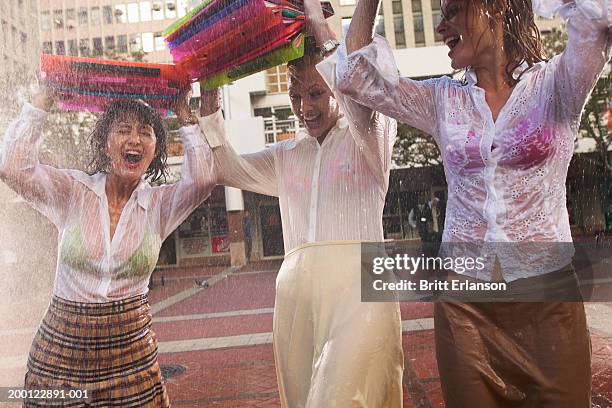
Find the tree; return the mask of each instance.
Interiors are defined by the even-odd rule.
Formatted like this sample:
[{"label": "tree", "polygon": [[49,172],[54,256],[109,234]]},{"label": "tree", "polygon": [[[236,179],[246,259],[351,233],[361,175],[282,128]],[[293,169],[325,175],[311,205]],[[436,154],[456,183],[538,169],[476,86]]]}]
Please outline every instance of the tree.
[{"label": "tree", "polygon": [[[600,191],[604,211],[609,211],[612,204],[612,129],[609,125],[610,121],[609,117],[610,113],[612,96],[612,73],[609,67],[597,82],[585,106],[580,123],[580,137],[593,139],[595,143],[595,155],[596,165],[601,175]],[[568,38],[565,30],[553,29],[551,33],[543,38],[544,50],[551,57],[564,51]]]},{"label": "tree", "polygon": [[442,164],[442,160],[440,152],[435,142],[431,136],[415,128],[403,123],[398,123],[398,129],[397,140],[395,144],[392,159],[395,165],[402,167],[414,167],[437,166]]}]

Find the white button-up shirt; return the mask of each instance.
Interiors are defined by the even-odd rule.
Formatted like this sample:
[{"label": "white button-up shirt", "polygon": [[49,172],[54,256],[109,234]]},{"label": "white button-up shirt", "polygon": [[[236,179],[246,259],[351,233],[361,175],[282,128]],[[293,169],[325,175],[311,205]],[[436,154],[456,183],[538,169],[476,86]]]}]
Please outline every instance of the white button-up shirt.
[{"label": "white button-up shirt", "polygon": [[213,162],[209,148],[203,139],[197,125],[180,128],[180,133],[185,149],[185,157],[181,172],[181,180],[176,184],[153,187],[143,179],[124,207],[114,235],[111,241],[109,211],[105,188],[106,174],[99,173],[92,176],[77,170],[63,170],[40,164],[38,158],[42,130],[47,113],[26,104],[17,120],[9,126],[0,158],[0,178],[55,224],[59,232],[57,270],[54,285],[54,294],[64,299],[82,302],[107,302],[147,293],[149,278],[156,264],[162,242],[196,208],[208,197],[214,186]]},{"label": "white button-up shirt", "polygon": [[[610,56],[610,22],[612,18],[612,1],[578,1],[565,4],[561,1],[543,1],[534,0],[535,11],[548,16],[559,14],[566,18],[569,38],[566,51],[547,62],[541,62],[526,70],[524,66],[518,70],[524,73],[495,122],[474,73],[468,70],[465,83],[445,77],[421,81],[399,77],[390,45],[382,37],[376,36],[371,44],[347,56],[344,44],[340,46],[337,74],[338,87],[352,98],[362,104],[431,134],[440,148],[448,184],[448,200],[443,242],[572,242],[566,204],[565,182],[583,107],[588,96]],[[573,251],[567,251],[567,245],[560,245],[556,254],[534,245],[497,245],[498,256],[507,281],[554,271],[571,262]],[[490,280],[493,256],[484,271],[467,273],[482,279]]]},{"label": "white button-up shirt", "polygon": [[[388,184],[392,148],[396,134],[396,122],[361,106],[341,96],[338,100],[341,111],[345,114],[330,131],[322,144],[302,130],[295,139],[281,142],[256,153],[238,155],[227,141],[221,111],[200,119],[200,126],[212,148],[218,179],[218,183],[279,198],[285,251],[289,251],[305,243],[329,240],[360,240],[383,241],[382,215]],[[332,90],[335,89],[335,66],[336,60],[333,56],[318,64],[317,68]]]}]

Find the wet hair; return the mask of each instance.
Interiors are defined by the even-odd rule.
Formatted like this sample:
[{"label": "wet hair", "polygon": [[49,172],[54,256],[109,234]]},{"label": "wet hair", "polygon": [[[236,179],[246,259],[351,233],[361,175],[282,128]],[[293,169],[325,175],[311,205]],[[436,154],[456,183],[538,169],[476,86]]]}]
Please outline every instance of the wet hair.
[{"label": "wet hair", "polygon": [[321,49],[317,46],[315,38],[311,36],[304,36],[304,53],[303,57],[287,62],[287,72],[288,76],[295,76],[298,70],[306,68],[312,67],[323,60],[323,57],[321,55]]},{"label": "wet hair", "polygon": [[156,151],[153,159],[149,167],[145,173],[145,178],[150,178],[151,183],[163,179],[165,182],[167,175],[167,154],[166,131],[162,120],[157,112],[147,104],[141,101],[133,101],[116,101],[111,103],[97,121],[94,129],[90,136],[90,146],[93,156],[90,166],[90,174],[101,172],[107,173],[110,163],[110,159],[106,153],[107,143],[109,133],[114,122],[119,119],[128,116],[133,115],[142,123],[151,126],[154,131],[156,139]]},{"label": "wet hair", "polygon": [[546,60],[540,33],[535,21],[531,0],[472,0],[463,2],[486,12],[492,17],[489,23],[491,27],[496,23],[495,16],[503,16],[502,26],[504,34],[503,45],[508,61],[506,68],[506,79],[509,84],[517,83],[513,76],[514,70],[526,62],[530,68],[537,63]]}]

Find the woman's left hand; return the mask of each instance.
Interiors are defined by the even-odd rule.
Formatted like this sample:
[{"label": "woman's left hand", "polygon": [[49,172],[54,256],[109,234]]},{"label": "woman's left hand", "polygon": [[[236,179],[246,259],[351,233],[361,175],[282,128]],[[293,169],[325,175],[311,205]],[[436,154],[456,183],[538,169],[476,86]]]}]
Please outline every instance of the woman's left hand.
[{"label": "woman's left hand", "polygon": [[182,89],[179,93],[176,99],[174,104],[173,109],[180,123],[184,123],[188,121],[192,114],[189,104],[191,98],[192,92],[190,85],[189,87]]}]

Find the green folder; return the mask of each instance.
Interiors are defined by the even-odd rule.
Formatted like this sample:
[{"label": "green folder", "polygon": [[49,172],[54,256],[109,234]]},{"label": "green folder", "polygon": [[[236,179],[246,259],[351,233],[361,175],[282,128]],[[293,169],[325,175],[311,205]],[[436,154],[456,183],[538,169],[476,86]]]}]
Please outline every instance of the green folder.
[{"label": "green folder", "polygon": [[221,86],[248,76],[253,74],[282,64],[295,59],[301,58],[304,54],[304,35],[300,33],[288,44],[260,57],[224,71],[210,77],[204,80],[200,81],[201,88],[205,90],[213,90]]}]

